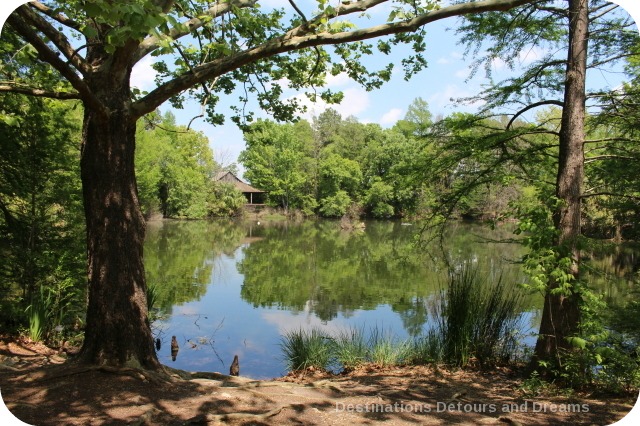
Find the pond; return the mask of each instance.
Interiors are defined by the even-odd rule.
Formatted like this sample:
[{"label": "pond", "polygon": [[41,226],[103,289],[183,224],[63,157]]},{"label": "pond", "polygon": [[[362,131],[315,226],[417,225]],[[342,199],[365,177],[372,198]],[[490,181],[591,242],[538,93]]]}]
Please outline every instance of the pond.
[{"label": "pond", "polygon": [[[431,326],[430,307],[434,295],[446,281],[446,271],[440,259],[447,256],[453,265],[471,261],[485,274],[495,277],[501,274],[511,280],[524,280],[516,261],[524,250],[519,245],[491,242],[512,236],[508,228],[493,230],[479,225],[457,224],[449,229],[444,240],[444,251],[432,245],[417,251],[414,243],[420,227],[398,222],[367,222],[365,231],[349,232],[341,230],[338,221],[314,221],[273,223],[218,221],[158,221],[149,223],[145,251],[145,266],[149,284],[156,288],[157,298],[154,311],[158,318],[152,325],[154,335],[162,342],[158,353],[161,363],[185,370],[227,372],[235,354],[239,355],[241,375],[258,379],[282,376],[286,370],[280,347],[281,336],[290,330],[318,328],[331,332],[352,328],[375,329],[390,333],[401,339],[420,335]],[[541,297],[529,296],[522,317],[522,332],[526,343],[532,344],[532,334],[538,327]],[[611,285],[611,280],[604,279],[603,284],[610,292],[624,294],[624,285]],[[174,335],[181,349],[173,360],[170,343]]]}]

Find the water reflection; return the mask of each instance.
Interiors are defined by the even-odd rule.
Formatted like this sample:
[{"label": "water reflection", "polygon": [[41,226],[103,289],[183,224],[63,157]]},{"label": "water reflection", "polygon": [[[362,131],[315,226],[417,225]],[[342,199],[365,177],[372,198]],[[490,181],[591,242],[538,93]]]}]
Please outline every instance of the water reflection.
[{"label": "water reflection", "polygon": [[[363,233],[343,232],[337,222],[326,221],[272,224],[194,221],[150,223],[145,248],[145,265],[149,284],[157,286],[157,308],[160,319],[153,324],[154,334],[163,344],[158,352],[161,362],[190,371],[228,371],[235,354],[243,360],[242,374],[254,378],[274,377],[286,373],[279,346],[280,335],[291,329],[316,326],[331,331],[354,327],[377,327],[392,332],[401,338],[418,335],[430,326],[430,307],[435,293],[445,278],[445,268],[430,256],[417,252],[413,244],[417,228],[390,222],[370,222]],[[471,260],[477,263],[483,272],[494,276],[503,273],[511,279],[522,280],[518,265],[511,263],[522,254],[520,246],[482,242],[482,238],[498,239],[511,236],[509,230],[492,231],[483,227],[461,224],[450,229],[446,237],[446,255],[453,263]],[[530,297],[524,316],[533,329],[537,328],[539,298]],[[181,356],[168,344],[169,336],[174,336]],[[435,257],[443,255],[434,250]]]},{"label": "water reflection", "polygon": [[585,277],[589,284],[605,297],[605,301],[611,306],[622,306],[627,302],[638,298],[637,289],[640,278],[640,247],[636,244],[629,243],[625,244],[616,244],[606,241],[593,243],[584,253],[584,265]]}]

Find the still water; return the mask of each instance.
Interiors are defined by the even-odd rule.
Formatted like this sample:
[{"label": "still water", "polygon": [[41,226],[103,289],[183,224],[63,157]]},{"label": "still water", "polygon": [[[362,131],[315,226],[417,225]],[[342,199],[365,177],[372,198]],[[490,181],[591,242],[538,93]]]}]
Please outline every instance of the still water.
[{"label": "still water", "polygon": [[[256,378],[270,378],[286,374],[279,344],[284,333],[291,330],[317,327],[329,332],[353,327],[383,330],[401,338],[416,336],[433,325],[429,313],[434,294],[445,283],[446,271],[441,259],[447,257],[453,265],[471,261],[484,273],[496,277],[501,274],[512,280],[524,280],[515,261],[523,254],[520,245],[489,242],[512,236],[508,229],[491,230],[478,225],[458,224],[449,229],[442,250],[437,248],[416,250],[415,241],[419,227],[397,222],[368,222],[365,231],[344,232],[336,221],[285,222],[266,225],[255,222],[236,223],[229,221],[160,221],[149,223],[145,251],[145,266],[149,284],[156,287],[157,299],[154,310],[159,318],[152,324],[154,335],[163,343],[158,353],[161,362],[170,366],[191,371],[216,371],[227,373],[234,354],[240,355],[240,375]],[[541,297],[531,296],[527,301],[522,323],[523,337],[537,329]],[[176,336],[180,349],[175,360],[171,360],[171,336]]]}]

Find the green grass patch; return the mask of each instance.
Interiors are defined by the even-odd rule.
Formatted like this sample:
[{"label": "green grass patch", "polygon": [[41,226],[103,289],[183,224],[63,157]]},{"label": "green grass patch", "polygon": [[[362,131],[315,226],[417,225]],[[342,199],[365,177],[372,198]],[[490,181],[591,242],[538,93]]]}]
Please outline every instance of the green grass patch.
[{"label": "green grass patch", "polygon": [[499,276],[481,276],[477,268],[469,266],[469,262],[461,264],[458,270],[450,273],[446,286],[440,292],[432,308],[433,323],[426,333],[413,339],[401,339],[389,332],[374,326],[366,336],[362,328],[352,328],[330,335],[318,329],[292,331],[285,334],[280,342],[289,371],[301,370],[311,367],[326,370],[330,368],[350,371],[364,364],[374,364],[382,367],[407,364],[444,363],[460,367],[468,365],[473,358],[482,366],[489,366],[499,361],[504,362],[512,360],[518,349],[517,332],[520,328],[520,319],[524,294],[514,281],[508,281]]},{"label": "green grass patch", "polygon": [[334,353],[336,360],[345,370],[350,371],[368,362],[369,347],[363,329],[358,329],[353,328],[336,333],[334,340]]},{"label": "green grass patch", "polygon": [[294,371],[307,369],[311,367],[323,370],[328,370],[332,356],[332,339],[319,329],[315,328],[310,330],[306,330],[300,329],[287,332],[281,340],[280,346],[283,352],[286,365],[289,371]]}]

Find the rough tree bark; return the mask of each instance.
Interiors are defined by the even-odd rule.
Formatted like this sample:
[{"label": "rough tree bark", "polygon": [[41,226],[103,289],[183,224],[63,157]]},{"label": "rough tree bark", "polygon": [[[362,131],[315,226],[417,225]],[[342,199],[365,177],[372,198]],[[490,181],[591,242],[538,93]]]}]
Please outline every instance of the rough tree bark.
[{"label": "rough tree bark", "polygon": [[[556,187],[556,197],[562,202],[554,213],[554,224],[558,234],[556,245],[562,257],[570,257],[572,260],[569,273],[576,279],[579,273],[580,252],[578,242],[581,232],[581,200],[584,176],[584,154],[583,150],[585,109],[585,87],[587,63],[588,29],[588,0],[569,0],[569,47],[564,96],[564,104],[561,122],[559,160]],[[560,360],[562,350],[570,349],[570,345],[566,338],[576,332],[579,324],[580,316],[579,306],[580,298],[573,286],[568,292],[555,293],[560,284],[553,280],[546,291],[539,335],[534,354],[534,362]]]},{"label": "rough tree bark", "polygon": [[[145,274],[143,263],[143,245],[145,233],[145,221],[139,206],[134,164],[136,119],[131,115],[129,78],[132,66],[120,66],[116,60],[114,66],[100,66],[100,71],[87,77],[85,81],[106,110],[97,111],[85,104],[81,159],[81,173],[87,232],[89,299],[84,340],[79,359],[89,364],[139,367],[154,369],[160,365],[155,354],[147,311]],[[88,52],[89,63],[104,64],[106,60],[100,53]]]}]

